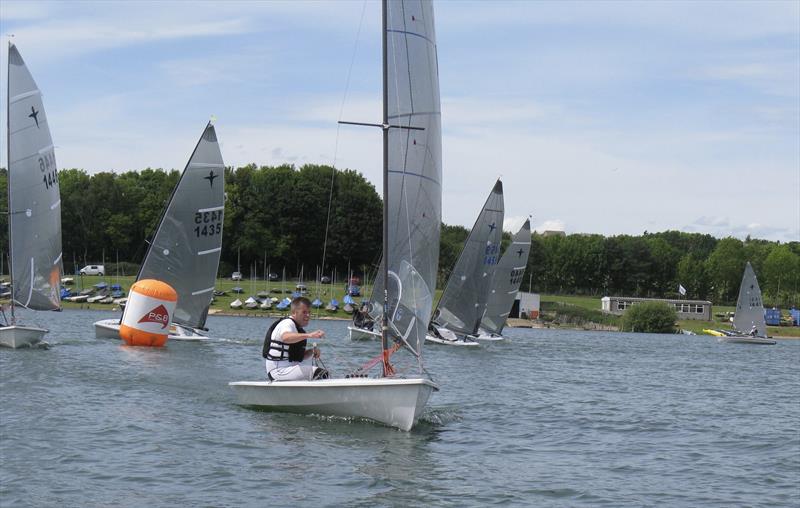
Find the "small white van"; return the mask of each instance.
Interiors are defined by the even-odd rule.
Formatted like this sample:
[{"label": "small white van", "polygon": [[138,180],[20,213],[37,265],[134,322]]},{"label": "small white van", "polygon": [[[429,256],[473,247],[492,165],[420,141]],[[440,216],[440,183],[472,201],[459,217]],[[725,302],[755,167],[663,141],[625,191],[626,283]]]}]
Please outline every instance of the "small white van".
[{"label": "small white van", "polygon": [[103,276],[105,272],[104,265],[88,265],[79,270],[80,275],[96,275]]}]

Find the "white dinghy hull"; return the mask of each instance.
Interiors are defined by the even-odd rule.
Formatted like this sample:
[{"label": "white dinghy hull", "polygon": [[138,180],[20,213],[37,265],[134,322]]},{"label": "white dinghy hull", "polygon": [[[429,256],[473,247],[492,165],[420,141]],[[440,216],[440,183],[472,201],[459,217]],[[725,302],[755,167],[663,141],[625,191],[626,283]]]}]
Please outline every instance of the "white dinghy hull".
[{"label": "white dinghy hull", "polygon": [[432,335],[431,333],[427,333],[425,339],[426,341],[438,344],[465,347],[478,347],[481,345],[476,341],[475,341],[473,336],[459,336],[453,331],[443,327],[437,327],[438,336]]},{"label": "white dinghy hull", "polygon": [[438,386],[429,380],[421,378],[411,379],[373,378],[348,378],[307,381],[290,381],[280,382],[258,381],[244,381],[228,383],[235,391],[239,405],[263,408],[276,411],[307,414],[311,413],[344,417],[366,418],[408,432],[417,422],[432,392],[438,390]]},{"label": "white dinghy hull", "polygon": [[47,329],[29,326],[10,325],[10,326],[0,327],[0,346],[12,348],[30,347],[41,342],[44,336],[48,333]]},{"label": "white dinghy hull", "polygon": [[[170,327],[170,332],[168,336],[168,340],[190,341],[202,341],[211,340],[208,336],[201,334],[197,330],[179,325],[173,324]],[[106,319],[94,323],[96,335],[96,338],[103,338],[120,339],[119,333],[120,327],[119,319]]]},{"label": "white dinghy hull", "polygon": [[381,340],[381,336],[380,332],[376,332],[352,326],[348,326],[348,330],[349,336],[351,340]]},{"label": "white dinghy hull", "polygon": [[747,344],[770,345],[774,345],[778,342],[776,340],[761,337],[743,336],[726,336],[724,337],[719,337],[717,342],[728,343]]},{"label": "white dinghy hull", "polygon": [[504,336],[493,333],[480,329],[478,334],[469,336],[470,339],[481,341],[498,341],[505,340]]},{"label": "white dinghy hull", "polygon": [[460,338],[453,340],[444,339],[430,335],[426,335],[426,341],[438,344],[445,345],[461,347],[480,347],[480,344],[476,341],[464,338]]}]

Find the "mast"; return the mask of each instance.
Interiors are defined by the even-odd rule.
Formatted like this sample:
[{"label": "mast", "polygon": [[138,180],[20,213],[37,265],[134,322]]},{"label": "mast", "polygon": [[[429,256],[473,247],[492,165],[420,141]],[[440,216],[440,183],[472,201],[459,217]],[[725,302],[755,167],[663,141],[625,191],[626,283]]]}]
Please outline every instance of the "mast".
[{"label": "mast", "polygon": [[[390,354],[387,335],[389,325],[388,320],[389,294],[388,290],[389,280],[389,213],[388,209],[389,189],[389,129],[394,128],[413,130],[424,130],[424,128],[407,125],[389,125],[389,107],[388,30],[388,0],[382,0],[382,100],[383,104],[382,123],[378,124],[361,122],[339,121],[340,124],[368,126],[381,128],[383,135],[383,225],[382,234],[383,268],[382,273],[384,284],[383,293],[383,312],[381,320],[381,337],[383,361],[382,377],[393,375],[393,370],[388,360]],[[373,294],[374,299],[380,298]],[[377,274],[375,280],[379,280]]]},{"label": "mast", "polygon": [[382,323],[381,328],[381,336],[383,359],[382,376],[386,376],[390,368],[388,364],[388,340],[387,336],[388,324],[388,312],[389,300],[388,295],[389,277],[388,220],[389,222],[388,209],[389,186],[388,182],[389,174],[389,146],[388,95],[388,45],[387,22],[388,0],[382,0],[382,61],[383,105],[382,120],[383,142],[383,229],[382,234],[383,238],[382,245],[384,261],[383,266],[384,287]]},{"label": "mast", "polygon": [[10,51],[12,46],[12,42],[8,41],[7,76],[7,106],[6,110],[7,114],[7,177],[8,229],[9,253],[8,267],[9,269],[9,279],[11,283],[11,325],[16,324],[15,317],[15,302],[14,293],[15,283],[13,279],[13,248],[12,243],[13,239],[12,228],[12,216],[11,176],[10,137],[10,83],[11,79],[10,74]]}]

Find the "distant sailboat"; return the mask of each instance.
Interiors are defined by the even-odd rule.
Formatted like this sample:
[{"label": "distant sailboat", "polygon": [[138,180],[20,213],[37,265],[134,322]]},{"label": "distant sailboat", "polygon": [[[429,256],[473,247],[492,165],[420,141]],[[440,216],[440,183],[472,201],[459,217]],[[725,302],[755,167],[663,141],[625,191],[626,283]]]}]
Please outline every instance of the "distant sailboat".
[{"label": "distant sailboat", "polygon": [[11,319],[0,330],[0,345],[13,348],[31,346],[41,342],[48,330],[38,327],[18,324],[14,307],[18,306],[33,310],[60,310],[60,283],[62,272],[61,205],[58,176],[53,145],[40,91],[15,45],[9,43],[8,54],[7,124],[8,196],[8,219],[9,227],[11,290]]},{"label": "distant sailboat", "polygon": [[[209,122],[199,140],[172,194],[136,280],[147,279],[161,280],[171,286],[178,292],[178,300],[168,338],[177,340],[206,340],[205,323],[212,299],[221,250],[223,230],[224,196],[224,166],[214,126]],[[119,338],[119,319],[106,319],[95,323],[96,337]]]},{"label": "distant sailboat", "polygon": [[[246,381],[232,383],[240,405],[263,407],[286,411],[366,418],[409,431],[417,422],[432,392],[439,389],[429,378],[423,377],[422,350],[431,313],[437,268],[441,217],[441,128],[437,60],[432,2],[419,0],[383,1],[383,114],[382,123],[384,156],[383,175],[383,259],[374,294],[386,297],[373,299],[373,310],[382,320],[381,348],[378,355],[347,378],[286,382]],[[391,354],[401,350],[411,354],[404,359],[417,362],[420,376],[404,378],[395,372],[389,361]],[[366,377],[372,368],[379,365],[383,366],[377,377]]]},{"label": "distant sailboat", "polygon": [[480,323],[485,311],[494,276],[495,268],[499,260],[504,210],[502,181],[497,180],[478,217],[467,239],[445,287],[437,308],[434,312],[427,337],[428,341],[442,344],[460,346],[478,346],[474,338],[478,335]]},{"label": "distant sailboat", "polygon": [[531,241],[530,219],[528,219],[514,237],[512,242],[506,249],[495,269],[493,286],[486,305],[486,310],[481,320],[479,333],[475,338],[479,340],[503,340],[502,332],[524,276],[530,251]]},{"label": "distant sailboat", "polygon": [[734,330],[726,335],[718,337],[718,342],[772,345],[776,344],[775,340],[767,338],[762,297],[756,274],[748,261],[744,271],[737,302],[737,306],[734,317],[733,326]]}]

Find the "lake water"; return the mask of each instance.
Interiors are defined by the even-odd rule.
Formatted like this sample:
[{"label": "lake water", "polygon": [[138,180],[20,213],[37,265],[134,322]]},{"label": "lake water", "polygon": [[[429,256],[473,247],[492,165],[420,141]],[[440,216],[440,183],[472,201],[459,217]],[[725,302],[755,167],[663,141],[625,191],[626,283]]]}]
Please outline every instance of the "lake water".
[{"label": "lake water", "polygon": [[[269,320],[210,316],[208,327],[225,341],[203,344],[170,342],[165,349],[126,348],[116,341],[95,338],[92,323],[111,314],[89,311],[36,314],[35,322],[50,328],[50,350],[0,350],[0,505],[5,506],[219,506],[569,506],[798,506],[800,500],[800,340],[780,341],[776,347],[718,344],[715,338],[528,329],[507,329],[509,340],[485,345],[478,351],[428,345],[425,364],[442,389],[432,397],[420,424],[409,433],[361,421],[261,412],[236,406],[229,381],[262,379],[261,341]],[[319,343],[328,368],[360,362],[378,353],[375,343],[351,343],[345,338],[346,322],[315,321],[329,336]]]}]

